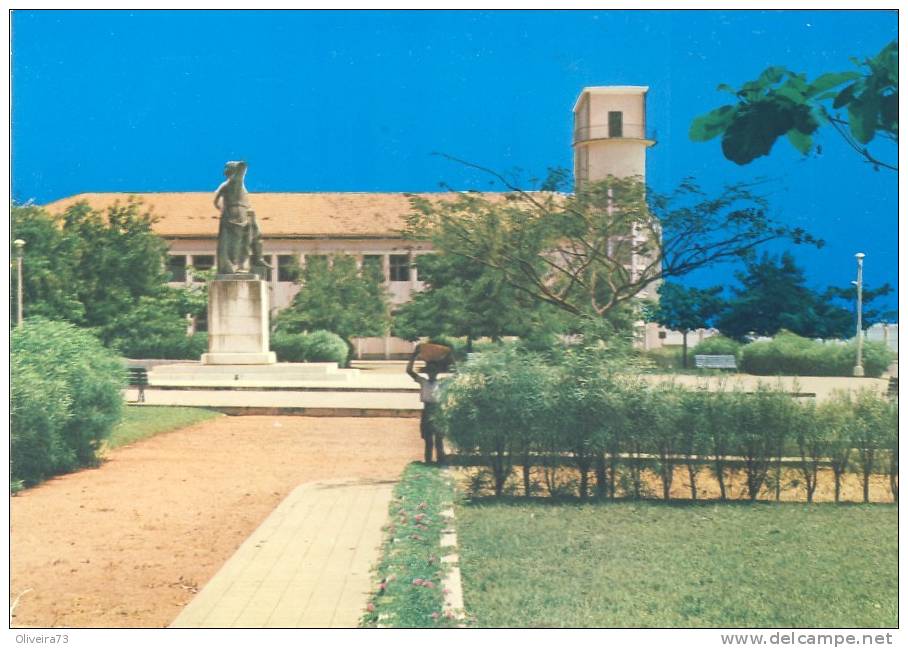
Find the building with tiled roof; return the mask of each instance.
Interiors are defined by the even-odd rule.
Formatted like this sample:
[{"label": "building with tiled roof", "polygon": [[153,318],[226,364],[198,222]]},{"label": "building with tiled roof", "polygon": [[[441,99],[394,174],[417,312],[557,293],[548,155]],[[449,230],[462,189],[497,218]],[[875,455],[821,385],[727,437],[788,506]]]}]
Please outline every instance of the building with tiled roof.
[{"label": "building with tiled roof", "polygon": [[[403,234],[411,209],[411,196],[441,200],[454,199],[458,193],[330,193],[250,193],[250,200],[262,234],[264,255],[272,267],[270,280],[272,308],[279,309],[288,305],[298,290],[292,271],[298,265],[305,265],[307,259],[342,254],[355,256],[361,263],[375,263],[381,266],[393,305],[402,304],[423,287],[413,263],[414,256],[432,251],[428,244],[406,239]],[[646,150],[655,143],[648,137],[645,116],[646,86],[609,86],[583,89],[574,108],[574,135],[575,181],[580,184],[613,175],[645,177]],[[45,207],[54,214],[82,201],[102,212],[116,203],[137,200],[155,216],[154,231],[169,243],[169,268],[174,283],[192,283],[192,270],[214,268],[219,216],[212,192],[140,193],[84,193],[58,200]],[[357,350],[364,355],[398,355],[408,352],[412,345],[393,338],[361,340]]]}]

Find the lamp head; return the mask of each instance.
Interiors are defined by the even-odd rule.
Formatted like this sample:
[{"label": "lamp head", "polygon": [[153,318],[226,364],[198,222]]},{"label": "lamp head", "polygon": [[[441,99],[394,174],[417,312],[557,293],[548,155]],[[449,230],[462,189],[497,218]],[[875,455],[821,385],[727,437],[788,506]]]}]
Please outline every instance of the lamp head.
[{"label": "lamp head", "polygon": [[13,241],[13,245],[19,250],[22,250],[26,244],[27,243],[23,240],[21,239],[17,239]]},{"label": "lamp head", "polygon": [[858,261],[862,261],[865,256],[865,254],[861,252],[855,254],[855,257]]}]

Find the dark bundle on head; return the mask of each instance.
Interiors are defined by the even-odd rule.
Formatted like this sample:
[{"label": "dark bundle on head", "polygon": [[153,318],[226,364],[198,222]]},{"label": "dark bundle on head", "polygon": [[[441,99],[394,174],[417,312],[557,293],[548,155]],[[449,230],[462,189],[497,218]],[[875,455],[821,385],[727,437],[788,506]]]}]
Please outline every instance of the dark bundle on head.
[{"label": "dark bundle on head", "polygon": [[425,363],[424,372],[431,375],[434,375],[448,371],[451,364],[451,356],[449,355],[442,359],[428,361]]}]

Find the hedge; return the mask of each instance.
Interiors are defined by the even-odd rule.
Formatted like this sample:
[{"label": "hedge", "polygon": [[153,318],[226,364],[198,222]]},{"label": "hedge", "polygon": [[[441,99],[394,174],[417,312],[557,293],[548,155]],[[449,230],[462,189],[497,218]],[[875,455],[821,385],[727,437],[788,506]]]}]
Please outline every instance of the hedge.
[{"label": "hedge", "polygon": [[521,491],[529,497],[537,488],[529,476],[535,467],[551,496],[565,491],[554,475],[567,462],[579,476],[572,493],[586,499],[593,486],[598,496],[614,498],[619,495],[637,498],[648,496],[644,470],[655,471],[663,499],[669,499],[676,468],[687,469],[691,499],[698,499],[698,477],[708,469],[718,482],[722,499],[728,499],[727,481],[734,471],[743,474],[747,497],[753,501],[768,489],[779,497],[782,456],[799,458],[795,466],[805,479],[807,501],[812,501],[820,465],[834,468],[838,502],[841,477],[850,468],[859,471],[866,485],[872,472],[889,474],[893,497],[897,500],[897,406],[872,390],[837,394],[826,403],[800,402],[778,388],[762,384],[752,394],[734,390],[705,391],[668,384],[651,385],[638,376],[601,363],[600,356],[583,349],[566,351],[557,366],[539,356],[509,348],[486,352],[461,366],[458,374],[445,385],[436,421],[460,454],[474,457],[491,472],[495,495],[503,495],[516,467],[523,475]]},{"label": "hedge", "polygon": [[274,333],[271,338],[271,348],[276,354],[279,362],[335,362],[340,366],[346,366],[349,353],[349,347],[342,337],[330,332],[322,330],[318,330],[308,333]]},{"label": "hedge", "polygon": [[742,347],[741,343],[727,337],[720,335],[715,335],[705,339],[697,344],[692,350],[691,355],[732,355],[737,357]]},{"label": "hedge", "polygon": [[117,343],[116,347],[120,354],[127,358],[138,359],[181,359],[198,360],[208,349],[208,335],[204,331],[190,335],[180,335],[168,336],[154,335],[132,338]]},{"label": "hedge", "polygon": [[31,317],[11,332],[11,489],[33,485],[53,475],[96,464],[99,445],[109,435],[121,416],[123,400],[121,391],[125,386],[125,372],[121,359],[87,331],[66,323]]},{"label": "hedge", "polygon": [[[743,347],[740,353],[741,367],[744,372],[759,375],[840,376],[851,376],[856,362],[856,345],[854,341],[844,344],[818,342],[783,331],[770,341],[754,342]],[[863,363],[866,377],[880,377],[895,357],[883,342],[865,341],[863,345]]]}]

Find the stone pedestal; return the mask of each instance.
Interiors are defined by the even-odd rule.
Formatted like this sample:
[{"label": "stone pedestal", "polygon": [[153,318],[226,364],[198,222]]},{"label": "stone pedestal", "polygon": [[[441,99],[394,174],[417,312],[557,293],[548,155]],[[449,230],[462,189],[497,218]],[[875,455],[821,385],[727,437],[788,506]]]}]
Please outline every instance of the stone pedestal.
[{"label": "stone pedestal", "polygon": [[243,275],[220,275],[209,283],[208,328],[208,353],[202,355],[201,362],[207,365],[252,365],[275,364],[276,358],[275,353],[269,350],[269,297],[267,284],[253,274]]}]

